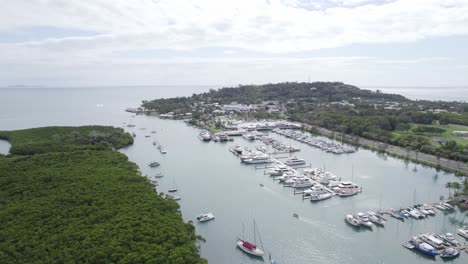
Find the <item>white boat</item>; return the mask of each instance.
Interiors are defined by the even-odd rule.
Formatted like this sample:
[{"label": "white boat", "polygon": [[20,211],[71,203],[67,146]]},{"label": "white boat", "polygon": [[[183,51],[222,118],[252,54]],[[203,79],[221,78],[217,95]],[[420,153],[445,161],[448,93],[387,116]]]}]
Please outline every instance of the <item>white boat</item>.
[{"label": "white boat", "polygon": [[292,157],[290,158],[285,161],[285,165],[286,164],[290,166],[298,165],[302,165],[306,163],[304,159],[296,157]]},{"label": "white boat", "polygon": [[424,216],[418,211],[412,208],[408,208],[408,211],[409,215],[416,219],[424,218]]},{"label": "white boat", "polygon": [[457,234],[467,239],[468,239],[468,226],[465,226],[457,230]]},{"label": "white boat", "polygon": [[241,153],[242,155],[243,150],[240,146],[236,146],[234,149],[235,152],[240,155]]},{"label": "white boat", "polygon": [[161,148],[160,151],[161,154],[165,154],[168,152],[163,148]]},{"label": "white boat", "polygon": [[160,178],[164,177],[163,173],[158,173],[153,177],[156,178]]},{"label": "white boat", "polygon": [[343,182],[341,182],[338,186],[333,188],[333,189],[338,195],[342,197],[351,196],[356,194],[360,192],[361,190],[357,185],[351,182],[345,181]]},{"label": "white boat", "polygon": [[249,159],[244,160],[243,162],[249,164],[254,164],[269,163],[273,162],[270,158],[269,156],[261,155],[259,156],[255,156]]},{"label": "white boat", "polygon": [[440,257],[445,258],[453,258],[458,256],[460,252],[458,249],[451,247],[447,247],[449,248],[445,248],[440,254]]},{"label": "white boat", "polygon": [[151,164],[150,162],[148,166],[152,167],[156,167],[160,166],[160,163],[158,162],[151,162]]},{"label": "white boat", "polygon": [[310,195],[310,198],[311,202],[324,200],[327,199],[331,198],[332,196],[332,194],[328,192],[323,192],[321,193],[314,193]]},{"label": "white boat", "polygon": [[207,131],[202,131],[201,133],[200,131],[199,137],[201,140],[207,142],[212,140],[212,138],[211,134]]},{"label": "white boat", "polygon": [[382,225],[382,226],[386,224],[386,219],[379,214],[376,213],[372,211],[369,211],[368,213],[368,217],[370,221],[376,224]]},{"label": "white boat", "polygon": [[[247,240],[238,238],[236,243],[239,248],[244,252],[253,256],[260,257],[261,257],[264,255],[264,251],[256,245],[256,224],[254,220],[254,243],[248,242]],[[244,229],[243,232],[244,234]]]},{"label": "white boat", "polygon": [[198,221],[200,222],[204,222],[209,221],[214,219],[215,217],[213,213],[203,213],[205,214],[200,214],[197,218]]},{"label": "white boat", "polygon": [[446,208],[441,205],[437,204],[435,204],[434,207],[442,211],[446,210]]},{"label": "white boat", "polygon": [[368,215],[361,212],[358,212],[356,217],[360,222],[360,224],[370,228],[374,227],[373,226],[372,222],[369,221]]},{"label": "white boat", "polygon": [[451,205],[445,202],[444,202],[442,203],[440,204],[449,210],[451,210],[455,208]]},{"label": "white boat", "polygon": [[419,237],[425,242],[429,244],[436,249],[443,249],[446,245],[442,239],[440,239],[433,234],[421,234]]},{"label": "white boat", "polygon": [[360,227],[361,223],[360,220],[359,220],[352,215],[351,214],[347,214],[346,216],[345,214],[345,220],[350,224],[356,227]]},{"label": "white boat", "polygon": [[169,189],[168,188],[168,192],[177,192],[177,188],[173,187]]},{"label": "white boat", "polygon": [[293,188],[306,188],[310,187],[314,185],[314,182],[308,178],[300,178],[302,179],[297,179],[292,185]]}]

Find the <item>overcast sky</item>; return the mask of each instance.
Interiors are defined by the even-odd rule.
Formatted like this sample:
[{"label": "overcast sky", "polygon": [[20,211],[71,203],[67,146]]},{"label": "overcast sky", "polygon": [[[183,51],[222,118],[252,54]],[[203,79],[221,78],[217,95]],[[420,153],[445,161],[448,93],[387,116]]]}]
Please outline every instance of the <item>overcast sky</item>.
[{"label": "overcast sky", "polygon": [[414,86],[468,86],[468,0],[231,0],[158,0],[0,0],[0,86],[19,85],[75,86],[179,84],[216,85],[258,84],[291,81],[311,81],[340,81],[358,85]]}]

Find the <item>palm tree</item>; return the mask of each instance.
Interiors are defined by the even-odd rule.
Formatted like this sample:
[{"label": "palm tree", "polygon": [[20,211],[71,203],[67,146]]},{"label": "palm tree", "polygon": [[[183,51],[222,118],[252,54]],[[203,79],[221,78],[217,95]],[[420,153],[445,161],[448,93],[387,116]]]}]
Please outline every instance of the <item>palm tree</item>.
[{"label": "palm tree", "polygon": [[452,182],[447,182],[445,186],[445,187],[449,189],[449,198],[451,198],[451,192]]},{"label": "palm tree", "polygon": [[461,184],[458,182],[454,182],[452,183],[452,187],[455,191],[454,192],[454,196],[456,196],[458,192],[457,191],[461,188]]}]

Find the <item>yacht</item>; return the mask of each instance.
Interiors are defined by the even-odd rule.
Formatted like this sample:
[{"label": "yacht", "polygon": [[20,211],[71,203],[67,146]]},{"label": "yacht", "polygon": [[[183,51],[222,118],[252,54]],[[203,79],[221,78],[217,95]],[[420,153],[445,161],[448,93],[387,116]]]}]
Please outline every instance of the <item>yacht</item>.
[{"label": "yacht", "polygon": [[445,248],[446,245],[443,240],[437,237],[433,234],[421,234],[420,237],[423,241],[429,244],[436,249],[441,249]]},{"label": "yacht", "polygon": [[312,193],[310,196],[311,203],[312,202],[319,201],[331,198],[332,196],[332,194],[328,192],[322,192],[318,193]]},{"label": "yacht", "polygon": [[212,140],[212,138],[211,134],[207,131],[202,131],[201,133],[200,131],[199,138],[203,141],[208,142]]},{"label": "yacht", "polygon": [[160,166],[160,163],[158,162],[153,162],[149,163],[149,166],[152,167],[156,167]]},{"label": "yacht", "polygon": [[370,221],[374,223],[382,226],[386,224],[386,219],[379,214],[376,213],[372,211],[369,211],[368,213],[368,217]]},{"label": "yacht", "polygon": [[439,204],[434,204],[434,207],[442,211],[446,210],[447,209],[443,206]]},{"label": "yacht", "polygon": [[457,249],[453,247],[449,247],[447,248],[446,248],[440,253],[440,257],[443,258],[453,258],[459,256],[460,251]]},{"label": "yacht", "polygon": [[361,212],[357,213],[357,218],[360,222],[360,224],[370,228],[374,227],[373,226],[372,222],[369,221],[368,215]]},{"label": "yacht", "polygon": [[243,151],[243,149],[239,146],[235,146],[234,150],[237,154],[241,155]]},{"label": "yacht", "polygon": [[261,155],[259,156],[255,156],[249,159],[244,160],[245,163],[250,164],[270,163],[272,162],[272,161],[269,156]]},{"label": "yacht", "polygon": [[360,227],[361,223],[357,218],[350,214],[348,214],[345,216],[345,220],[350,224],[356,227]]},{"label": "yacht", "polygon": [[290,158],[285,161],[285,165],[286,164],[290,166],[297,165],[302,165],[306,163],[304,159],[296,157],[292,157]]},{"label": "yacht", "polygon": [[424,218],[424,217],[419,211],[412,208],[408,208],[408,211],[409,215],[416,219]]},{"label": "yacht", "polygon": [[240,249],[246,253],[254,256],[261,257],[264,255],[264,251],[257,247],[256,245],[244,240],[240,239],[237,240],[237,245]]},{"label": "yacht", "polygon": [[214,214],[210,213],[206,213],[199,215],[197,218],[198,221],[200,222],[204,222],[212,220],[215,218]]},{"label": "yacht", "polygon": [[419,237],[412,237],[411,241],[410,242],[416,249],[423,253],[433,257],[437,255],[437,253],[433,247],[427,243],[422,241]]},{"label": "yacht", "polygon": [[465,226],[457,230],[457,234],[467,239],[468,239],[468,226]]},{"label": "yacht", "polygon": [[339,196],[343,197],[355,195],[361,191],[359,187],[355,184],[351,182],[345,181],[340,183],[337,187],[333,188],[337,193]]},{"label": "yacht", "polygon": [[314,185],[313,181],[308,178],[303,178],[301,179],[297,179],[292,185],[293,188],[305,188],[312,187]]}]

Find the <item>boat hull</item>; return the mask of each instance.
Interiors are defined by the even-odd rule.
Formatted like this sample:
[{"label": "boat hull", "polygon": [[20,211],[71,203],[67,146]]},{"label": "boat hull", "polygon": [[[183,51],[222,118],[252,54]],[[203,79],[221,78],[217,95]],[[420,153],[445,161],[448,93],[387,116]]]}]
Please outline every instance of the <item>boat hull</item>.
[{"label": "boat hull", "polygon": [[240,240],[237,240],[237,244],[238,248],[239,248],[244,252],[250,255],[257,257],[263,257],[264,253],[261,249],[257,248],[251,250],[243,246],[244,241]]}]

